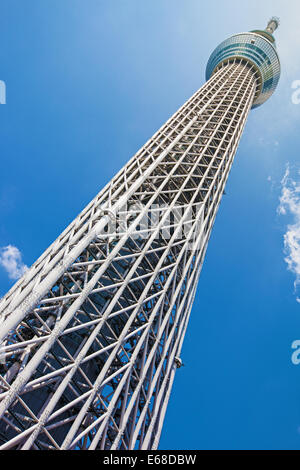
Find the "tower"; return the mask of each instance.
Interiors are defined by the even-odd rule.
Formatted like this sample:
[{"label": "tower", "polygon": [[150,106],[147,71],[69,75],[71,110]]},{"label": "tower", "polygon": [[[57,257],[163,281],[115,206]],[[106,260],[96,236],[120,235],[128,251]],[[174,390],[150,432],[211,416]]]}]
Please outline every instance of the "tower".
[{"label": "tower", "polygon": [[239,141],[250,110],[262,104],[272,95],[279,81],[280,67],[273,34],[279,23],[277,18],[272,18],[266,29],[234,35],[219,45],[211,55],[206,70],[207,82],[174,114],[76,218],[1,300],[0,355],[0,449],[157,449],[165,413],[176,371],[181,366],[181,349],[208,241]]}]

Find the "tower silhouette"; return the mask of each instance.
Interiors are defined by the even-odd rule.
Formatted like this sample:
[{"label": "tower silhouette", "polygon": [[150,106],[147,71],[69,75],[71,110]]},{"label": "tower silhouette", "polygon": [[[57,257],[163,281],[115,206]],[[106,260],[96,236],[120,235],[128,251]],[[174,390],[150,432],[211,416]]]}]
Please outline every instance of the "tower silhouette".
[{"label": "tower silhouette", "polygon": [[1,300],[0,351],[0,449],[154,449],[158,446],[164,418],[176,370],[182,366],[180,354],[208,241],[225,186],[249,111],[265,102],[274,91],[279,81],[280,67],[273,34],[279,23],[277,18],[272,18],[265,29],[234,35],[220,44],[210,56],[206,73],[207,81],[158,131],[89,204]]}]

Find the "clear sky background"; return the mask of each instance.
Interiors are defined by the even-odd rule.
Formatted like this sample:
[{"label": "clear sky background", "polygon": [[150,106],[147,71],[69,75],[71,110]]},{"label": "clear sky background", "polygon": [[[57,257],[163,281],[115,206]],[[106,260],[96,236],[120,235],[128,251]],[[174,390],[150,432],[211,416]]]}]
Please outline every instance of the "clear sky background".
[{"label": "clear sky background", "polygon": [[222,40],[235,33],[263,28],[272,15],[280,16],[281,24],[276,36],[282,67],[282,76],[276,93],[265,105],[251,112],[228,182],[212,234],[182,352],[184,366],[177,373],[166,416],[160,449],[300,449],[300,366],[293,365],[291,344],[300,338],[300,319],[299,288],[293,286],[300,276],[300,207],[299,142],[300,106],[292,103],[293,82],[300,79],[300,5],[298,0],[247,1],[153,0],[0,0],[0,79],[6,82],[6,105],[0,105],[1,176],[0,181],[0,296],[5,294],[25,265],[30,266],[48,246],[122,166],[145,142],[204,82],[206,64],[211,52]]}]

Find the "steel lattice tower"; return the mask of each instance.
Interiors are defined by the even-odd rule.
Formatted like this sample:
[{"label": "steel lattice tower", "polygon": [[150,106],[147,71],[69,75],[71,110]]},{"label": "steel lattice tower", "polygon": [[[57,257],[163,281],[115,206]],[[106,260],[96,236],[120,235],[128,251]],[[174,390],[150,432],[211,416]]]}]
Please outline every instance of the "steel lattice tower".
[{"label": "steel lattice tower", "polygon": [[211,55],[207,68],[207,82],[174,114],[51,245],[1,300],[0,415],[0,449],[155,449],[158,445],[165,413],[176,370],[181,364],[180,353],[208,241],[237,147],[250,109],[264,103],[276,88],[281,72],[273,34],[279,22],[273,17],[266,29],[236,35],[223,42]]}]

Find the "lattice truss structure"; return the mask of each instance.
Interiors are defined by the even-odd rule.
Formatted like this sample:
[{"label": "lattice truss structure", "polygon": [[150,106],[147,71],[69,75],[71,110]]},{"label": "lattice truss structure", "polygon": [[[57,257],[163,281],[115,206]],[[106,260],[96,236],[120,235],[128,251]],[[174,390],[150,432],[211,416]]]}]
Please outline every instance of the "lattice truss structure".
[{"label": "lattice truss structure", "polygon": [[[225,64],[180,108],[81,213],[3,298],[1,303],[0,410],[0,449],[157,449],[167,404],[175,373],[180,364],[180,353],[208,240],[243,128],[257,90],[257,70],[242,59],[235,59],[233,63]],[[156,220],[146,232],[143,227],[153,216]],[[123,223],[112,224],[117,219]]]}]

